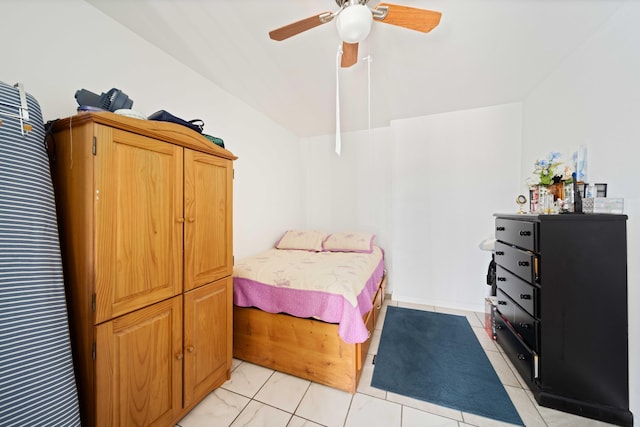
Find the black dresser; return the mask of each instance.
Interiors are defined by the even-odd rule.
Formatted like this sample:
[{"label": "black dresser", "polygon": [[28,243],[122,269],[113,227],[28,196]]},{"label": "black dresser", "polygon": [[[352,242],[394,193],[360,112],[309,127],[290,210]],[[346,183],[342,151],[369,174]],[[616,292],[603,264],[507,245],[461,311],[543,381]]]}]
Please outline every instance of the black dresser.
[{"label": "black dresser", "polygon": [[633,426],[633,418],[629,409],[628,358],[627,273],[626,215],[598,214],[521,215],[495,214],[495,252],[498,307],[495,319],[497,340],[528,385],[540,405],[624,426]]}]

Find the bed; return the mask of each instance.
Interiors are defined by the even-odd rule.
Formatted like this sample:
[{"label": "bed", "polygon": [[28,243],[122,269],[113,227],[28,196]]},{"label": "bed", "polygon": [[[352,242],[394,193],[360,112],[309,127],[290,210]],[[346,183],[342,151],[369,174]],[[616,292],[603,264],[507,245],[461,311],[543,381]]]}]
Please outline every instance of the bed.
[{"label": "bed", "polygon": [[329,235],[321,232],[291,230],[286,232],[274,248],[236,262],[234,269],[234,322],[233,353],[236,358],[352,393],[356,391],[375,325],[380,315],[386,282],[383,250],[373,244],[374,235],[364,233],[336,233]]}]

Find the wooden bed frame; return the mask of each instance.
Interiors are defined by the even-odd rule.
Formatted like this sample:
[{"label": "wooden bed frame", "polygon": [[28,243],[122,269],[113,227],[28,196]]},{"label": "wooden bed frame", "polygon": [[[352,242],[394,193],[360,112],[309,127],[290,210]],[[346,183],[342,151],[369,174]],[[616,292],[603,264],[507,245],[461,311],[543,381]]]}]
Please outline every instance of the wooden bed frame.
[{"label": "wooden bed frame", "polygon": [[338,336],[338,325],[308,318],[300,318],[284,314],[272,314],[258,309],[234,306],[233,332],[233,354],[235,358],[289,374],[352,393],[356,391],[375,325],[380,315],[386,284],[386,275],[381,281],[373,300],[373,308],[362,317],[369,332],[369,338],[364,343],[348,344]]}]

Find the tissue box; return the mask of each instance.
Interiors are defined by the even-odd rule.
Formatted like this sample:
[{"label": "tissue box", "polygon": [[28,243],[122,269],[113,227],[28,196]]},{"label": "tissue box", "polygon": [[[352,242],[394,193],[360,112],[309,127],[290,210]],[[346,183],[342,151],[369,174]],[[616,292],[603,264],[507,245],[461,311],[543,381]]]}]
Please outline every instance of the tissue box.
[{"label": "tissue box", "polygon": [[593,199],[593,213],[603,213],[618,214],[622,214],[624,209],[624,198],[619,198],[597,197]]}]

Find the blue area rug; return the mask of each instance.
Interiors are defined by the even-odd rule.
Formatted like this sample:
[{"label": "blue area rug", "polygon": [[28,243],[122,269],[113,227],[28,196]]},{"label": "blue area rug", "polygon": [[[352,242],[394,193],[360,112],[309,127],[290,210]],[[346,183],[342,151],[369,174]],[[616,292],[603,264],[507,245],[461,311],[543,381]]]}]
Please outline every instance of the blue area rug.
[{"label": "blue area rug", "polygon": [[524,425],[466,318],[461,316],[388,306],[374,369],[371,386],[387,391],[469,413],[518,425]]}]

